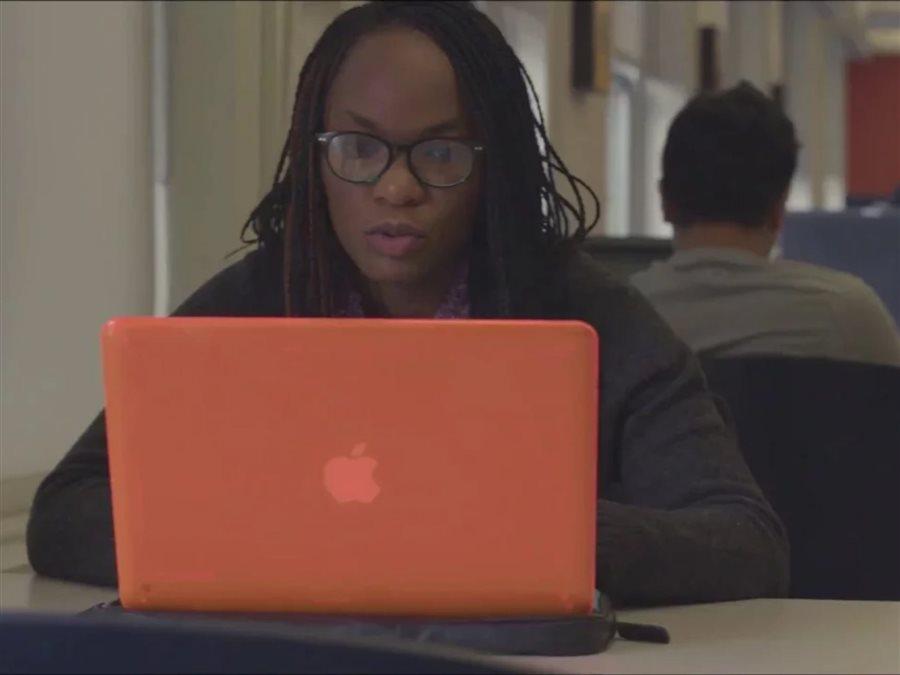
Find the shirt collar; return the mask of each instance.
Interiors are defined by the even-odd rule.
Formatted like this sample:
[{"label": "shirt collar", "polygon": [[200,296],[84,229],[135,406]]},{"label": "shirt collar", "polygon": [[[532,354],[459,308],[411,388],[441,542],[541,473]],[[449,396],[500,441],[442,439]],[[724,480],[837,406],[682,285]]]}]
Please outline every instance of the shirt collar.
[{"label": "shirt collar", "polygon": [[768,259],[747,250],[727,247],[702,247],[675,251],[668,261],[674,268],[684,268],[703,263],[725,263],[740,266],[758,267],[769,263]]},{"label": "shirt collar", "polygon": [[[468,282],[468,273],[469,269],[468,262],[464,261],[456,271],[449,291],[444,300],[435,313],[433,319],[459,319],[470,318],[470,304]],[[362,318],[366,317],[362,304],[362,297],[358,291],[353,290],[348,294],[345,306],[337,313],[339,317],[354,318]]]}]

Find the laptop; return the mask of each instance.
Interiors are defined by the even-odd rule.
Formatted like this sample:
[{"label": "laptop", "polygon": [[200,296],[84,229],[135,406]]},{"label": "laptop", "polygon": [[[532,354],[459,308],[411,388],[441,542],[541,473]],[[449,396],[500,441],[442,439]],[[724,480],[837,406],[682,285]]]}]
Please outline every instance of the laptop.
[{"label": "laptop", "polygon": [[120,599],[125,608],[146,610],[456,617],[589,615],[594,598],[599,348],[595,330],[581,322],[246,318],[143,318],[117,318],[104,325],[102,340],[109,460]]}]

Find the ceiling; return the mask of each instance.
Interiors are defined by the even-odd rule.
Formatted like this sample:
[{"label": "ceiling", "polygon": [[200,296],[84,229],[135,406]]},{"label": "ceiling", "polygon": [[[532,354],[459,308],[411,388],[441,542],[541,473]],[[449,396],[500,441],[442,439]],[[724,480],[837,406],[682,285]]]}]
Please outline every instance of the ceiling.
[{"label": "ceiling", "polygon": [[900,0],[883,0],[869,1],[857,1],[853,3],[855,11],[862,28],[866,43],[873,52],[880,53],[895,53],[900,54]]},{"label": "ceiling", "polygon": [[852,49],[853,57],[859,57],[881,54],[900,54],[900,0],[857,0],[853,1],[835,0],[824,0],[812,3],[832,25],[845,38]]}]

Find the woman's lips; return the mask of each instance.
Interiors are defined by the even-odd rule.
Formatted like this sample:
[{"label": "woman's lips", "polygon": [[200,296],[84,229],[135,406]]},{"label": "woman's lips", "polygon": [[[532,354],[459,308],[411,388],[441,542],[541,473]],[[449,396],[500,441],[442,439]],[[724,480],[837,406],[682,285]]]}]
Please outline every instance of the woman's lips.
[{"label": "woman's lips", "polygon": [[426,241],[425,237],[410,234],[390,235],[384,232],[372,232],[366,234],[366,240],[369,245],[379,253],[385,256],[395,258],[400,258],[410,254],[420,249],[425,245]]},{"label": "woman's lips", "polygon": [[365,236],[368,244],[379,253],[388,257],[399,258],[410,254],[422,248],[426,242],[425,233],[413,226],[405,223],[383,223],[367,230]]}]

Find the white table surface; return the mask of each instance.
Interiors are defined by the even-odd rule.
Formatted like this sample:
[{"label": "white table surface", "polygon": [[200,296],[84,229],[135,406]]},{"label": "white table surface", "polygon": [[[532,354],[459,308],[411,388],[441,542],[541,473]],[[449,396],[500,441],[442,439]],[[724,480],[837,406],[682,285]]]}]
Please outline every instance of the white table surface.
[{"label": "white table surface", "polygon": [[[667,628],[673,641],[667,646],[616,640],[605,653],[584,657],[499,657],[501,663],[532,670],[563,673],[633,673],[646,672],[669,673],[900,673],[900,602],[815,601],[762,599],[736,602],[623,611],[618,614],[622,620],[660,624]],[[24,568],[0,573],[0,611],[35,611],[55,613],[75,613],[99,602],[115,599],[116,591],[41,578]]]}]

